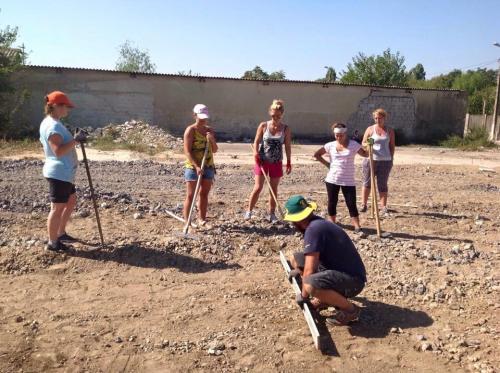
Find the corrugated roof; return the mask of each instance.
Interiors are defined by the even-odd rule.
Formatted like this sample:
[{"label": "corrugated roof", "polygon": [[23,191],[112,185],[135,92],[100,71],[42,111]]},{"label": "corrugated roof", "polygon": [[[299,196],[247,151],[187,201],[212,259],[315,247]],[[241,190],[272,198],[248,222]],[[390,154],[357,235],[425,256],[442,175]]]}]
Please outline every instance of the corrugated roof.
[{"label": "corrugated roof", "polygon": [[300,80],[276,80],[254,79],[248,79],[232,77],[210,76],[186,75],[177,74],[157,73],[127,72],[115,70],[90,68],[54,66],[32,65],[26,65],[25,68],[46,69],[53,69],[77,71],[102,72],[124,74],[130,74],[146,76],[178,77],[192,79],[234,80],[235,81],[249,81],[270,82],[284,84],[290,83],[340,86],[354,86],[376,88],[402,89],[407,90],[440,91],[463,92],[462,90],[452,89],[420,88],[397,86],[388,86],[364,84],[342,83],[338,82],[332,83],[326,83],[314,81]]}]

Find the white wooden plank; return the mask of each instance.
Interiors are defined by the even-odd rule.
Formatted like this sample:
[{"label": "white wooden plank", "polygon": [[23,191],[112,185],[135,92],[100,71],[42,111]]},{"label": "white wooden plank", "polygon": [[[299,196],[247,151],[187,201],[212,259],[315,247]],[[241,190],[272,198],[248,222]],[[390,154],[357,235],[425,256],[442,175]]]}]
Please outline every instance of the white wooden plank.
[{"label": "white wooden plank", "polygon": [[[320,342],[320,334],[317,327],[316,323],[307,304],[304,304],[302,311],[303,313],[313,339],[314,344],[317,349],[321,349]],[[280,253],[280,260],[285,270],[287,278],[291,269],[285,256],[281,250]],[[297,294],[302,292],[295,278],[292,278],[292,287],[296,295]]]}]

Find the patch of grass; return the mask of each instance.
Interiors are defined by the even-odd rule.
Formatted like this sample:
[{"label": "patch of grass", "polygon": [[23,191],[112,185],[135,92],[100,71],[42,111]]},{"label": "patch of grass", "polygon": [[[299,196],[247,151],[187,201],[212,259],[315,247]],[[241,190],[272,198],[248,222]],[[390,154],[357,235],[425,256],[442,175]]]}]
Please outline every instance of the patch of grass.
[{"label": "patch of grass", "polygon": [[163,145],[158,145],[154,147],[144,143],[141,135],[138,133],[130,135],[128,141],[116,141],[116,134],[111,133],[107,133],[102,136],[97,137],[91,141],[92,147],[96,149],[105,151],[120,150],[128,150],[137,152],[141,153],[145,153],[152,156],[162,152],[166,150]]},{"label": "patch of grass", "polygon": [[30,138],[26,138],[22,140],[8,140],[0,139],[0,156],[8,156],[25,152],[42,152],[42,145],[38,140]]},{"label": "patch of grass", "polygon": [[470,150],[475,151],[480,150],[486,148],[495,148],[498,146],[488,139],[488,134],[485,128],[474,128],[463,138],[456,135],[452,135],[445,140],[440,143],[441,146],[463,150]]}]

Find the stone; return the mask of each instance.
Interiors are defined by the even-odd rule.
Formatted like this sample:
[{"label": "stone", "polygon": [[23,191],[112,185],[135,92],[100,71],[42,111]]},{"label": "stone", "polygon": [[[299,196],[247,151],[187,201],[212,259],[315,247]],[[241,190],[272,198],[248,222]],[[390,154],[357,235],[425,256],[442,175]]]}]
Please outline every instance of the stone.
[{"label": "stone", "polygon": [[419,295],[423,295],[426,291],[426,288],[424,284],[418,284],[416,288],[415,289],[415,293]]},{"label": "stone", "polygon": [[77,217],[81,218],[85,218],[89,216],[90,214],[90,212],[86,209],[81,209],[76,213]]},{"label": "stone", "polygon": [[423,342],[422,344],[421,342],[420,349],[422,351],[432,351],[433,349],[432,344],[428,342]]},{"label": "stone", "polygon": [[139,212],[137,212],[133,214],[133,219],[142,219],[143,217],[143,215]]}]

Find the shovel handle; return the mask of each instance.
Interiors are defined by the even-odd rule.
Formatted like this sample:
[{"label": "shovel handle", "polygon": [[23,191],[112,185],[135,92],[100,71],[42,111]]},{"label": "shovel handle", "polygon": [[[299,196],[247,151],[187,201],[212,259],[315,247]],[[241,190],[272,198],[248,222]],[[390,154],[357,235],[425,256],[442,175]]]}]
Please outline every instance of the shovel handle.
[{"label": "shovel handle", "polygon": [[80,143],[84,163],[88,180],[91,197],[93,204],[94,209],[98,228],[99,233],[102,247],[104,248],[104,241],[100,219],[97,203],[95,195],[92,181],[90,171],[86,154],[85,147],[84,143]]}]

